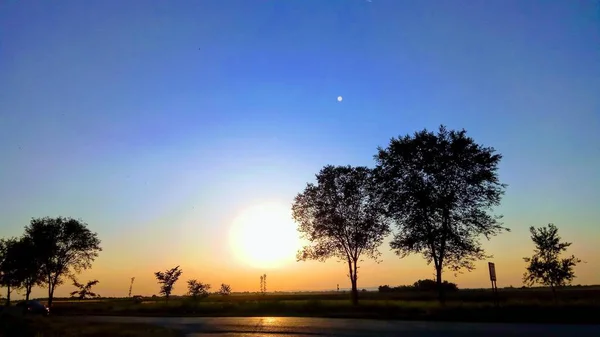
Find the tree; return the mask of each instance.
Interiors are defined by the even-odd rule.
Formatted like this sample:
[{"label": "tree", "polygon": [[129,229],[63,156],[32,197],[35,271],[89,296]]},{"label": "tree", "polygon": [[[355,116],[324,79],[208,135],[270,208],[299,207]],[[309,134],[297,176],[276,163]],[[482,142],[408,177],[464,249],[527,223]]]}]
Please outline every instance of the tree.
[{"label": "tree", "polygon": [[391,247],[401,258],[413,253],[421,253],[428,262],[434,264],[440,301],[444,303],[444,288],[442,284],[442,273],[445,268],[459,273],[462,269],[474,270],[474,261],[488,258],[479,241],[480,235],[489,238],[507,229],[498,221],[501,217],[490,214],[493,207],[498,205],[507,186],[499,182],[497,171],[502,156],[490,147],[483,147],[466,135],[466,131],[448,131],[445,126],[440,126],[436,134],[425,129],[414,134],[391,139],[387,148],[379,148],[375,158],[377,165],[375,169],[376,191],[385,216],[395,223],[398,229],[391,243]]},{"label": "tree", "polygon": [[[420,291],[433,291],[438,290],[438,286],[436,280],[425,279],[423,280],[419,280],[414,283],[413,286],[414,289]],[[454,292],[458,291],[458,286],[454,283],[449,282],[447,281],[443,281],[442,286],[445,292]]]},{"label": "tree", "polygon": [[86,222],[66,217],[58,217],[54,218],[47,217],[32,219],[29,226],[25,228],[26,237],[31,240],[40,259],[40,269],[44,277],[44,282],[48,288],[48,306],[52,305],[54,291],[57,286],[63,283],[64,276],[72,276],[76,273],[89,268],[101,250],[98,234],[88,230]]},{"label": "tree", "polygon": [[130,285],[128,295],[128,297],[131,297],[132,289],[135,278],[136,277],[131,277],[130,281]]},{"label": "tree", "polygon": [[0,285],[7,288],[6,304],[10,305],[12,291],[21,286],[22,282],[18,262],[19,264],[18,247],[18,240],[14,238],[8,239],[0,239]]},{"label": "tree", "polygon": [[179,269],[179,266],[177,266],[164,272],[155,272],[155,277],[157,278],[158,282],[161,286],[160,293],[164,295],[168,304],[169,298],[175,284],[182,273],[182,270]]},{"label": "tree", "polygon": [[265,274],[264,274],[260,276],[260,292],[262,295],[266,295],[267,288],[266,287],[266,279],[267,275]]},{"label": "tree", "polygon": [[30,237],[24,236],[17,242],[15,248],[17,252],[16,255],[18,258],[18,271],[22,289],[25,291],[25,300],[28,301],[33,287],[36,286],[42,286],[44,282],[44,275],[41,269],[41,259],[32,239]]},{"label": "tree", "polygon": [[574,268],[581,260],[572,255],[565,258],[560,258],[561,253],[565,252],[572,243],[568,242],[561,242],[561,238],[558,234],[558,228],[553,224],[548,224],[548,226],[538,228],[530,227],[531,238],[535,246],[533,257],[525,257],[524,260],[528,265],[523,277],[523,282],[530,287],[536,283],[550,287],[556,300],[556,288],[570,284],[575,277]]},{"label": "tree", "polygon": [[352,289],[352,303],[357,305],[358,301],[357,279],[358,263],[363,255],[377,260],[380,255],[378,248],[389,231],[389,226],[380,215],[377,205],[372,197],[373,184],[372,171],[365,167],[335,166],[327,165],[316,176],[317,184],[309,183],[303,192],[297,195],[292,206],[293,217],[298,224],[298,230],[303,238],[308,240],[310,244],[302,248],[297,255],[298,261],[312,260],[324,261],[333,257],[347,262]]},{"label": "tree", "polygon": [[263,274],[263,294],[266,295],[267,291],[267,275],[265,274]]},{"label": "tree", "polygon": [[231,293],[231,286],[223,283],[220,288],[219,290],[219,294],[223,296],[229,296]]},{"label": "tree", "polygon": [[88,297],[90,298],[99,297],[101,296],[91,291],[91,288],[95,285],[99,283],[99,281],[97,280],[88,281],[85,285],[78,282],[74,276],[72,279],[73,283],[73,287],[74,285],[78,289],[70,293],[71,296],[76,296],[79,300],[83,300]]},{"label": "tree", "polygon": [[200,282],[195,279],[191,279],[187,281],[188,287],[188,294],[193,297],[195,301],[198,297],[203,298],[208,297],[209,293],[209,289],[211,288],[210,284],[204,284]]}]

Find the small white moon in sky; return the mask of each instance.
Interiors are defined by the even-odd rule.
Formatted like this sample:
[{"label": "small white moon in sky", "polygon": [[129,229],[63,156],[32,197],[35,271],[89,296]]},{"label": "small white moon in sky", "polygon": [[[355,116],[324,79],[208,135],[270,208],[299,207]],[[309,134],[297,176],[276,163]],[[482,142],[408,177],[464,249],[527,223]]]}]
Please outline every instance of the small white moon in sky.
[{"label": "small white moon in sky", "polygon": [[338,96],[337,99],[338,102],[341,102],[343,100],[342,96]]}]

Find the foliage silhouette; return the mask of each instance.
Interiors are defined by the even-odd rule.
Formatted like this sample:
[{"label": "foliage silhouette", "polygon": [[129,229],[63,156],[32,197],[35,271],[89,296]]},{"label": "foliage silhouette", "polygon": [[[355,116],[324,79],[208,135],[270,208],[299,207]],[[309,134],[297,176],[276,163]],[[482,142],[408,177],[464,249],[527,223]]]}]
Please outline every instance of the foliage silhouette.
[{"label": "foliage silhouette", "polygon": [[218,293],[223,296],[229,296],[231,293],[231,286],[223,283],[220,288]]},{"label": "foliage silhouette", "polygon": [[52,306],[52,302],[56,286],[62,284],[64,276],[72,276],[80,271],[91,267],[91,264],[102,250],[100,246],[101,242],[96,234],[88,229],[86,223],[72,218],[64,217],[55,217],[33,218],[30,223],[25,229],[25,236],[31,240],[40,259],[40,264],[45,284],[48,288],[48,306]]},{"label": "foliage silhouette", "polygon": [[135,280],[135,277],[131,277],[130,281],[130,285],[128,293],[128,297],[131,297],[132,290],[133,284]]},{"label": "foliage silhouette", "polygon": [[265,274],[264,274],[260,276],[260,292],[262,295],[266,295],[267,290],[266,283],[266,279],[267,275]]},{"label": "foliage silhouette", "polygon": [[[436,280],[426,279],[422,280],[418,280],[413,284],[413,288],[418,291],[438,291],[438,285]],[[445,292],[454,292],[459,290],[456,284],[447,281],[443,281],[441,285],[444,289]]]},{"label": "foliage silhouette", "polygon": [[565,252],[572,243],[566,242],[561,242],[561,238],[558,234],[558,228],[553,224],[548,224],[548,226],[538,228],[530,227],[531,238],[535,246],[533,257],[525,257],[524,260],[528,265],[523,276],[523,281],[526,285],[531,286],[535,284],[540,284],[551,287],[550,288],[556,300],[556,288],[570,284],[575,277],[574,268],[581,260],[572,255],[565,258],[560,258],[561,253]]},{"label": "foliage silhouette", "polygon": [[191,279],[187,281],[188,289],[188,293],[195,301],[199,298],[203,298],[208,297],[210,288],[211,288],[210,284],[206,284],[202,283],[195,279]]},{"label": "foliage silhouette", "polygon": [[474,267],[474,261],[487,258],[479,240],[480,235],[489,238],[507,229],[498,220],[502,217],[490,215],[491,209],[499,204],[506,186],[499,182],[497,171],[502,156],[489,147],[483,147],[466,135],[466,131],[447,130],[443,125],[436,134],[425,129],[414,134],[391,139],[387,148],[378,148],[378,153],[375,157],[377,164],[375,171],[377,186],[375,190],[385,215],[395,223],[398,229],[391,243],[392,248],[401,258],[413,253],[421,253],[429,263],[434,262],[440,302],[444,303],[444,289],[442,285],[442,273],[445,268],[458,272],[464,269],[471,271]]},{"label": "foliage silhouette", "polygon": [[95,285],[99,283],[99,281],[97,280],[93,280],[89,281],[85,284],[82,284],[77,281],[75,277],[72,278],[73,283],[72,284],[78,289],[70,293],[71,296],[76,297],[80,300],[85,300],[83,299],[89,298],[100,297],[100,295],[95,293],[91,291],[91,288]]},{"label": "foliage silhouette", "polygon": [[21,276],[19,272],[18,239],[14,238],[8,239],[0,239],[0,285],[6,287],[7,291],[6,300],[7,305],[10,305],[12,292],[16,289],[20,287],[22,283]]},{"label": "foliage silhouette", "polygon": [[[388,286],[390,285],[383,285],[378,287],[378,291],[382,293],[410,292],[414,292],[416,291],[423,292],[427,292],[438,291],[438,285],[436,280],[425,279],[416,281],[413,285],[408,285],[393,287]],[[458,291],[458,286],[454,283],[443,281],[442,285],[445,289],[444,290],[446,293]]]},{"label": "foliage silhouette", "polygon": [[380,215],[377,205],[370,192],[373,188],[372,171],[365,167],[335,166],[327,165],[316,176],[317,184],[309,183],[303,192],[297,195],[292,206],[293,216],[298,225],[298,230],[303,238],[307,239],[311,243],[299,251],[297,257],[298,261],[311,260],[325,261],[329,258],[334,257],[347,262],[352,289],[352,303],[357,305],[358,301],[357,279],[358,263],[363,255],[377,260],[380,255],[378,248],[389,231],[389,227]]},{"label": "foliage silhouette", "polygon": [[172,292],[174,285],[182,274],[182,270],[179,269],[179,266],[177,266],[164,272],[159,271],[155,272],[155,276],[158,282],[161,286],[159,293],[164,295],[167,303]]},{"label": "foliage silhouette", "polygon": [[39,252],[36,248],[33,241],[30,237],[24,236],[19,239],[14,248],[16,252],[15,255],[17,259],[18,271],[17,269],[18,277],[17,275],[21,288],[25,293],[25,300],[28,301],[33,287],[36,286],[43,286],[44,278],[41,268],[41,257],[39,256]]}]

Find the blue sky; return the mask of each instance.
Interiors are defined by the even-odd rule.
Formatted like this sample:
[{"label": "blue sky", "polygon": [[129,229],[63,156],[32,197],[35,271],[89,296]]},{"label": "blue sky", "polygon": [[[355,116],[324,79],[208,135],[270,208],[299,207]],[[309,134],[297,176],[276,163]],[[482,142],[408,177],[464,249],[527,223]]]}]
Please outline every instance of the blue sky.
[{"label": "blue sky", "polygon": [[[600,8],[597,1],[478,1],[330,0],[98,1],[7,1],[0,5],[0,235],[18,235],[31,217],[64,215],[83,218],[104,238],[105,254],[138,255],[122,251],[133,242],[142,257],[152,253],[150,243],[168,236],[167,245],[176,255],[201,242],[218,252],[232,216],[244,208],[269,199],[289,203],[324,164],[372,165],[377,146],[385,146],[389,138],[444,124],[451,128],[465,128],[476,141],[494,147],[505,156],[499,173],[509,187],[501,209],[512,236],[491,241],[489,248],[499,254],[516,243],[528,244],[527,226],[554,222],[583,255],[596,255],[600,228]],[[532,247],[526,247],[511,257],[517,263]]]}]

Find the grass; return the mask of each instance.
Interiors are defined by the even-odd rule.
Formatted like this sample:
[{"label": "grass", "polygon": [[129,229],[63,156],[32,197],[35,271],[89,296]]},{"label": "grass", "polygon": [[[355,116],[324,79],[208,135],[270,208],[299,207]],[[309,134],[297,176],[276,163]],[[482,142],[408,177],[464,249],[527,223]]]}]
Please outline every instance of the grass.
[{"label": "grass", "polygon": [[137,324],[107,323],[84,322],[57,317],[16,318],[12,317],[0,319],[0,336],[5,337],[17,336],[22,337],[101,337],[109,336],[122,337],[179,337],[184,335],[181,332],[153,325]]},{"label": "grass", "polygon": [[108,299],[101,301],[55,301],[51,312],[55,315],[105,315],[138,316],[260,316],[332,317],[455,321],[563,323],[600,323],[600,316],[594,314],[600,310],[600,288],[583,288],[562,290],[559,295],[559,302],[554,302],[551,292],[538,289],[501,289],[498,298],[500,304],[497,308],[493,303],[493,294],[488,290],[463,290],[448,295],[447,305],[440,305],[435,299],[436,293],[393,293],[361,292],[359,306],[351,306],[348,293],[294,294],[271,294],[264,296],[253,294],[238,294],[225,297],[214,295],[196,302],[188,298],[180,297],[171,298],[168,304],[161,298],[147,298],[141,303],[135,303],[129,299]]}]

